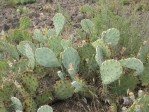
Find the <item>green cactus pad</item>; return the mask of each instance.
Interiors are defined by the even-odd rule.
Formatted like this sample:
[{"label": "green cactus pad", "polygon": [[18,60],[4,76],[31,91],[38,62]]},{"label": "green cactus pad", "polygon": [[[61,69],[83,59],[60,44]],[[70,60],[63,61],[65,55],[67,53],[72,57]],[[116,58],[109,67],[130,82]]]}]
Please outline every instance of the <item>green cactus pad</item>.
[{"label": "green cactus pad", "polygon": [[102,50],[98,45],[96,48],[96,53],[95,57],[96,61],[97,62],[100,67],[103,62],[104,61],[103,56]]},{"label": "green cactus pad", "polygon": [[22,83],[24,87],[25,89],[26,87],[26,91],[27,89],[30,94],[31,95],[35,95],[36,90],[39,84],[39,82],[36,75],[34,74],[23,74],[21,77]]},{"label": "green cactus pad", "polygon": [[72,97],[72,96],[74,92],[74,87],[72,86],[70,81],[66,80],[60,80],[59,82],[58,80],[54,86],[54,91],[55,89],[54,93],[55,91],[55,96],[57,99],[64,100],[68,98]]},{"label": "green cactus pad", "polygon": [[15,109],[16,110],[23,111],[23,107],[21,102],[18,98],[14,97],[11,97],[11,100]]},{"label": "green cactus pad", "polygon": [[55,14],[55,16],[53,18],[53,23],[56,31],[57,37],[59,35],[63,28],[65,23],[65,17],[60,13],[59,13]]},{"label": "green cactus pad", "polygon": [[33,43],[29,41],[22,41],[18,44],[20,45],[17,45],[17,49],[18,49],[20,53],[27,57],[29,61],[28,62],[28,66],[33,69],[34,69],[35,64],[34,51],[35,48]]},{"label": "green cactus pad", "polygon": [[108,30],[103,32],[101,36],[105,43],[106,42],[108,44],[110,44],[112,46],[116,46],[117,45],[120,38],[120,34],[119,30],[118,30],[115,28],[110,28],[112,29],[108,29]]},{"label": "green cactus pad", "polygon": [[44,92],[38,94],[38,97],[37,95],[35,100],[37,105],[42,105],[48,103],[54,99],[52,94],[51,91],[47,90],[42,91]]},{"label": "green cactus pad", "polygon": [[56,36],[56,32],[55,29],[49,29],[48,32],[48,38],[55,37]]},{"label": "green cactus pad", "polygon": [[60,64],[54,53],[51,49],[44,47],[40,48],[37,48],[35,52],[35,57],[38,64],[45,67],[59,67],[60,65]]},{"label": "green cactus pad", "polygon": [[101,66],[100,69],[101,77],[103,85],[104,84],[109,84],[115,81],[120,78],[120,77],[122,74],[123,69],[122,68],[121,64],[116,60],[106,60],[108,61],[104,61]]},{"label": "green cactus pad", "polygon": [[144,68],[144,65],[143,64],[139,59],[135,58],[126,58],[128,59],[123,59],[119,61],[123,67],[129,68],[137,71],[134,72],[134,75],[139,75],[143,72]]},{"label": "green cactus pad", "polygon": [[146,41],[145,40],[139,51],[137,57],[139,59],[144,63],[147,61],[147,56],[149,52],[149,43]]},{"label": "green cactus pad", "polygon": [[74,48],[70,47],[66,49],[61,53],[63,54],[61,54],[63,66],[67,69],[65,70],[69,70],[70,69],[70,65],[72,65],[75,73],[79,72],[78,71],[78,69],[80,62],[80,57],[78,53]]},{"label": "green cactus pad", "polygon": [[32,48],[29,44],[27,44],[23,47],[25,47],[25,53],[28,59],[29,59],[28,64],[29,67],[33,69],[34,69],[35,63],[34,52]]},{"label": "green cactus pad", "polygon": [[61,45],[63,48],[64,49],[69,48],[67,47],[72,47],[72,45],[70,41],[65,39],[62,39],[61,41]]},{"label": "green cactus pad", "polygon": [[108,48],[108,44],[107,46],[103,41],[104,40],[99,39],[97,40],[96,41],[92,43],[93,47],[96,48],[98,46],[101,48],[104,56],[109,57],[111,56],[111,52],[109,46]]},{"label": "green cactus pad", "polygon": [[34,39],[40,42],[44,43],[46,41],[47,37],[43,35],[43,34],[39,29],[35,29],[34,31],[33,38]]},{"label": "green cactus pad", "polygon": [[62,50],[62,45],[60,44],[62,39],[61,37],[52,37],[48,39],[48,47],[54,52],[57,57],[59,56]]},{"label": "green cactus pad", "polygon": [[[27,95],[25,100],[24,98],[23,105],[25,112],[36,112],[36,108],[37,108],[36,104],[32,97],[28,96]],[[25,109],[25,107],[26,107],[26,108]]]},{"label": "green cactus pad", "polygon": [[82,21],[81,19],[81,24],[82,28],[85,32],[90,34],[91,33],[95,30],[95,26],[93,22],[89,19],[83,19]]},{"label": "green cactus pad", "polygon": [[43,105],[45,106],[41,106],[37,111],[38,112],[53,112],[53,111],[52,107],[48,105]]}]

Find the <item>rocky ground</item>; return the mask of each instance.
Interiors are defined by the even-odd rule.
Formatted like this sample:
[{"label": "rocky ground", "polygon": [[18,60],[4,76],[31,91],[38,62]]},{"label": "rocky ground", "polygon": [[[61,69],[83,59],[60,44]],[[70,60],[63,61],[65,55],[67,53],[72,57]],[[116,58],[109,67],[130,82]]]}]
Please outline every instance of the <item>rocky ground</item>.
[{"label": "rocky ground", "polygon": [[10,30],[8,29],[14,28],[18,26],[18,21],[20,17],[25,15],[30,17],[31,21],[31,28],[34,27],[38,27],[36,28],[43,27],[52,27],[52,18],[55,13],[55,12],[59,11],[60,12],[64,12],[68,15],[71,20],[77,21],[82,19],[83,17],[83,15],[79,13],[79,10],[78,10],[81,5],[87,3],[92,4],[96,1],[94,0],[53,0],[52,2],[52,0],[46,3],[40,2],[29,4],[21,6],[22,5],[14,6],[8,6],[0,7],[0,31],[4,30],[5,31]]}]

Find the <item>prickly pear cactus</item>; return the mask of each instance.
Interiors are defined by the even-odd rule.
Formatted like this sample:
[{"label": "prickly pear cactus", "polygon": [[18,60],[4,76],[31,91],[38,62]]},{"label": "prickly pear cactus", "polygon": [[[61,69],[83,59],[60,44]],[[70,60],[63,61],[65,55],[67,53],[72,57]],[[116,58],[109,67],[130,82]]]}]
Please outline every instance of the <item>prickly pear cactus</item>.
[{"label": "prickly pear cactus", "polygon": [[108,45],[115,46],[117,45],[120,38],[120,34],[119,30],[118,30],[115,28],[110,28],[112,29],[108,29],[108,30],[103,32],[101,36],[102,40],[108,44]]},{"label": "prickly pear cactus", "polygon": [[44,34],[40,31],[42,30],[36,29],[35,28],[33,35],[33,39],[38,40],[36,41],[44,43],[46,41],[47,37],[43,35]]},{"label": "prickly pear cactus", "polygon": [[17,45],[17,49],[18,49],[20,53],[27,57],[29,61],[28,62],[28,66],[33,69],[34,69],[35,64],[34,51],[35,48],[33,43],[29,41],[22,41],[18,44],[20,45]]},{"label": "prickly pear cactus", "polygon": [[72,86],[70,81],[68,80],[60,80],[59,82],[58,80],[54,86],[54,89],[55,97],[58,99],[62,100],[72,97],[72,96],[74,92],[74,87]]},{"label": "prickly pear cactus", "polygon": [[54,52],[57,57],[59,56],[62,51],[62,45],[60,44],[62,39],[61,37],[52,37],[48,39],[48,47]]},{"label": "prickly pear cactus", "polygon": [[29,94],[30,92],[30,95],[34,96],[37,88],[39,84],[39,82],[37,78],[37,75],[29,73],[24,73],[26,74],[22,74],[21,77],[21,82],[22,82],[24,89],[25,87],[28,92]]},{"label": "prickly pear cactus", "polygon": [[75,70],[73,70],[75,75],[78,71],[78,69],[80,62],[80,57],[78,53],[74,48],[70,47],[66,49],[61,53],[61,54],[63,66],[65,67],[68,72],[70,72],[68,70],[72,68],[73,69]]},{"label": "prickly pear cactus", "polygon": [[62,39],[61,41],[61,45],[63,48],[64,49],[69,48],[67,47],[72,47],[72,45],[70,41],[71,40]]},{"label": "prickly pear cactus", "polygon": [[27,93],[23,86],[16,81],[14,83],[16,88],[18,92],[22,95],[23,99],[22,98],[23,102],[22,104],[23,106],[25,111],[28,112],[35,112],[37,107],[37,106],[34,100],[30,95],[28,92]]},{"label": "prickly pear cactus", "polygon": [[82,21],[81,19],[81,24],[82,28],[86,33],[91,34],[95,31],[95,26],[93,22],[89,19],[83,19]]},{"label": "prickly pear cactus", "polygon": [[143,63],[147,62],[147,56],[149,52],[149,42],[145,41],[144,40],[143,44],[140,49],[138,53],[137,58],[141,60]]},{"label": "prickly pear cactus", "polygon": [[22,41],[18,44],[20,45],[17,45],[17,49],[22,55],[27,56],[27,54],[25,53],[27,53],[25,49],[27,48],[25,47],[27,44],[31,47],[34,52],[35,48],[34,44],[30,41]]},{"label": "prickly pear cactus", "polygon": [[96,61],[97,62],[100,67],[103,62],[104,61],[102,49],[98,46],[96,48],[96,53],[95,57]]},{"label": "prickly pear cactus", "polygon": [[103,55],[106,57],[110,57],[111,56],[111,52],[109,47],[106,43],[105,44],[103,40],[99,39],[92,43],[92,45],[96,48],[98,46],[102,49]]},{"label": "prickly pear cactus", "polygon": [[38,94],[38,96],[36,96],[35,100],[37,105],[41,105],[46,104],[53,100],[54,98],[51,91],[50,91],[46,89],[47,90],[45,90],[41,93]]},{"label": "prickly pear cactus", "polygon": [[100,70],[102,82],[104,84],[109,84],[115,81],[120,78],[120,77],[122,74],[123,70],[121,64],[116,60],[115,60],[111,59],[113,60],[108,60],[103,62],[100,67]]},{"label": "prickly pear cactus", "polygon": [[53,112],[53,110],[51,106],[47,105],[44,105],[40,107],[37,111],[38,112]]},{"label": "prickly pear cactus", "polygon": [[15,97],[11,97],[11,100],[16,111],[19,110],[19,111],[23,111],[23,107],[21,101],[19,99]]},{"label": "prickly pear cactus", "polygon": [[44,47],[40,48],[37,48],[35,52],[35,57],[38,64],[45,67],[59,67],[60,65],[60,64],[54,53],[51,49]]},{"label": "prickly pear cactus", "polygon": [[65,17],[60,13],[59,13],[55,14],[55,16],[53,18],[53,22],[56,32],[57,37],[61,32],[64,26],[65,22]]},{"label": "prickly pear cactus", "polygon": [[136,58],[126,58],[128,59],[123,59],[119,61],[123,67],[129,68],[135,70],[134,75],[139,75],[143,72],[144,68],[144,66],[142,62],[138,59]]},{"label": "prickly pear cactus", "polygon": [[48,32],[48,36],[47,34],[48,38],[55,37],[56,35],[56,33],[55,29],[49,29]]}]

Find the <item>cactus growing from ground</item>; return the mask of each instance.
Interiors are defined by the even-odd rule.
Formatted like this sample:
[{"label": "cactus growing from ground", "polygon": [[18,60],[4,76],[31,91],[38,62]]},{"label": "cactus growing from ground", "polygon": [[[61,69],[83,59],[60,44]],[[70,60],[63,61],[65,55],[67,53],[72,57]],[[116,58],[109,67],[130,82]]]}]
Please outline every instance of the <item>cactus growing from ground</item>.
[{"label": "cactus growing from ground", "polygon": [[68,80],[59,80],[59,82],[58,80],[54,86],[54,89],[55,97],[58,99],[62,100],[72,97],[72,96],[74,92],[74,87],[72,86],[70,81]]}]

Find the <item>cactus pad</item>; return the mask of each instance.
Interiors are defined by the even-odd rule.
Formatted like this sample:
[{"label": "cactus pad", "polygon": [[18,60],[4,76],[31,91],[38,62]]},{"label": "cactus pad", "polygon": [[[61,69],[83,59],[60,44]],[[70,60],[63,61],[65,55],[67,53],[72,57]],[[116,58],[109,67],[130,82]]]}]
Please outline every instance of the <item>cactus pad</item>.
[{"label": "cactus pad", "polygon": [[61,54],[63,66],[67,69],[65,70],[69,70],[70,69],[70,65],[72,65],[75,73],[77,73],[80,62],[80,55],[79,57],[78,53],[74,48],[70,47],[66,49],[61,53],[63,54]]},{"label": "cactus pad", "polygon": [[70,97],[72,97],[72,96],[74,92],[74,88],[71,84],[71,82],[67,80],[60,80],[59,82],[58,80],[54,86],[55,92],[55,97],[62,100],[66,99]]},{"label": "cactus pad", "polygon": [[121,65],[124,67],[129,68],[137,71],[134,72],[135,75],[138,75],[142,73],[144,69],[144,65],[143,64],[139,59],[135,58],[126,58],[128,59],[124,59],[120,60]]},{"label": "cactus pad", "polygon": [[115,81],[120,78],[121,75],[123,70],[122,71],[122,67],[120,63],[116,60],[106,60],[108,61],[104,61],[101,66],[100,69],[101,77],[103,85],[104,84],[109,84]]},{"label": "cactus pad", "polygon": [[59,35],[63,28],[65,23],[65,17],[60,13],[59,13],[55,14],[55,16],[53,18],[53,23],[56,31],[57,37]]},{"label": "cactus pad", "polygon": [[14,97],[11,97],[11,100],[15,109],[16,110],[23,111],[23,107],[21,102],[18,98]]},{"label": "cactus pad", "polygon": [[95,30],[95,26],[93,22],[89,19],[83,19],[81,22],[81,24],[82,28],[85,32],[90,34],[91,33]]},{"label": "cactus pad", "polygon": [[60,66],[60,64],[54,53],[51,49],[44,47],[40,48],[37,48],[35,52],[35,56],[36,60],[38,63],[39,64],[42,66],[47,67],[56,67]]},{"label": "cactus pad", "polygon": [[137,56],[139,60],[140,59],[144,64],[147,60],[147,56],[149,52],[149,43],[146,41],[145,40],[139,51]]},{"label": "cactus pad", "polygon": [[108,30],[103,32],[101,36],[105,43],[106,42],[108,44],[110,44],[112,46],[116,46],[117,45],[120,38],[120,34],[119,30],[118,30],[115,28],[110,28],[112,29],[108,29]]},{"label": "cactus pad", "polygon": [[31,95],[35,95],[36,90],[39,84],[37,77],[35,74],[30,74],[32,73],[28,74],[23,74],[21,77],[22,83],[24,87],[25,89],[26,87],[26,91],[27,89],[30,94]]},{"label": "cactus pad", "polygon": [[104,56],[109,57],[111,56],[111,52],[109,46],[105,44],[107,43],[102,42],[104,41],[100,39],[99,39],[97,40],[91,44],[94,46],[92,47],[96,48],[98,46],[101,48]]},{"label": "cactus pad", "polygon": [[98,45],[96,48],[96,53],[95,57],[96,61],[97,62],[100,67],[103,62],[104,61],[103,56],[102,50]]},{"label": "cactus pad", "polygon": [[62,45],[60,44],[62,39],[61,37],[52,37],[48,39],[48,47],[54,52],[56,56],[59,56],[60,52],[61,54],[62,49]]},{"label": "cactus pad", "polygon": [[43,35],[43,34],[39,29],[35,29],[34,32],[33,39],[34,39],[40,42],[45,42],[47,38],[47,37]]}]

